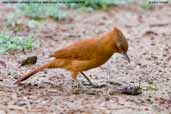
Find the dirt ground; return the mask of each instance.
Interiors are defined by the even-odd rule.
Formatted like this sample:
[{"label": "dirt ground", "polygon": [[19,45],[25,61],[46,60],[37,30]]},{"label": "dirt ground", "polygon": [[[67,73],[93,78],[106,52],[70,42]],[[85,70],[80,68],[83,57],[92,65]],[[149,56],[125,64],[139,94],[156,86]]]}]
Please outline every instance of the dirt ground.
[{"label": "dirt ground", "polygon": [[[106,10],[87,11],[77,10],[68,11],[68,17],[67,19],[56,22],[52,20],[47,20],[46,24],[38,26],[35,28],[21,30],[20,33],[25,34],[34,33],[35,36],[40,43],[40,47],[27,52],[17,51],[2,55],[0,55],[0,60],[5,62],[7,66],[6,68],[0,65],[0,114],[171,114],[171,35],[171,5],[156,6],[148,10],[135,5],[128,5],[124,6],[119,6],[110,8]],[[119,27],[123,32],[127,38],[129,43],[129,49],[128,54],[132,62],[129,64],[118,54],[114,54],[110,60],[105,64],[98,68],[85,72],[94,84],[104,84],[107,86],[100,88],[94,88],[83,85],[84,91],[75,92],[69,72],[62,69],[47,69],[37,74],[32,78],[26,81],[21,86],[14,86],[12,83],[23,73],[34,67],[35,65],[18,68],[20,61],[28,57],[34,55],[38,56],[37,66],[50,60],[48,57],[51,53],[61,48],[67,44],[80,39],[96,36],[103,32],[111,30],[113,26]],[[131,95],[117,94],[109,94],[115,89],[119,87],[132,86],[136,86],[140,84],[142,90],[142,94],[133,96]],[[0,3],[0,26],[1,30],[4,30],[6,24],[6,17],[14,10]],[[78,78],[79,82],[86,81],[81,75]],[[109,81],[112,82],[119,84],[110,84]]]}]

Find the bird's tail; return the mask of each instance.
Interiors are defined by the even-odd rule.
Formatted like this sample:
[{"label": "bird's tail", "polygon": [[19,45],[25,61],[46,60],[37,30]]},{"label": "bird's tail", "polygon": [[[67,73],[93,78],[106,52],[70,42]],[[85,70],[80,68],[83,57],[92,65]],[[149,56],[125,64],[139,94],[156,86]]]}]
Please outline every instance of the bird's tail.
[{"label": "bird's tail", "polygon": [[51,66],[52,62],[49,63],[45,64],[44,64],[35,68],[27,73],[26,73],[16,81],[15,80],[14,84],[18,84],[23,81],[27,79],[36,73],[43,70],[43,69],[47,68]]}]

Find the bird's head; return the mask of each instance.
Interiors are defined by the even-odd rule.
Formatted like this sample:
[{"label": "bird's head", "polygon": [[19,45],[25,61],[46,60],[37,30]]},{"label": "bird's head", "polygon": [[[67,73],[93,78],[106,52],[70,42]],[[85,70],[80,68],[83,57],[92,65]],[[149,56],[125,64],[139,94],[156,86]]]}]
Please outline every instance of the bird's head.
[{"label": "bird's head", "polygon": [[122,30],[117,29],[119,28],[114,27],[113,30],[113,31],[116,36],[116,45],[115,43],[116,47],[117,50],[116,51],[124,56],[126,60],[130,63],[130,60],[127,54],[128,48],[128,43],[125,37],[121,31]]}]

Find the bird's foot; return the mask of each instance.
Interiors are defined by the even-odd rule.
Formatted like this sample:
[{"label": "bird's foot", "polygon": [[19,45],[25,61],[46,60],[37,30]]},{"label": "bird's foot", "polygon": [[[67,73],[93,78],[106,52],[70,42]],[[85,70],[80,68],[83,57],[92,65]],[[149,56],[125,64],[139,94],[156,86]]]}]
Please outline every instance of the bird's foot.
[{"label": "bird's foot", "polygon": [[77,80],[73,80],[73,93],[76,94],[84,93],[86,90],[82,84]]},{"label": "bird's foot", "polygon": [[81,81],[82,85],[87,86],[93,86],[94,84],[89,82],[89,83],[84,82],[86,81]]},{"label": "bird's foot", "polygon": [[82,80],[82,85],[87,86],[91,86],[93,88],[102,88],[108,86],[105,84],[98,85],[96,84],[90,83],[86,83],[83,81]]}]

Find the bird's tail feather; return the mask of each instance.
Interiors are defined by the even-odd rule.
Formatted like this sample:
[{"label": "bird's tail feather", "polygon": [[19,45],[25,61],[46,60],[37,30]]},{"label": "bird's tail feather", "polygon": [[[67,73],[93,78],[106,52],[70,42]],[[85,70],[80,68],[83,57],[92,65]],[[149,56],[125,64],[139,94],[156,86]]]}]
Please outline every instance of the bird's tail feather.
[{"label": "bird's tail feather", "polygon": [[44,64],[35,68],[27,73],[26,73],[16,81],[15,80],[14,84],[18,84],[23,81],[27,79],[36,73],[43,70],[44,69],[50,67],[52,63],[50,62],[51,63]]}]

